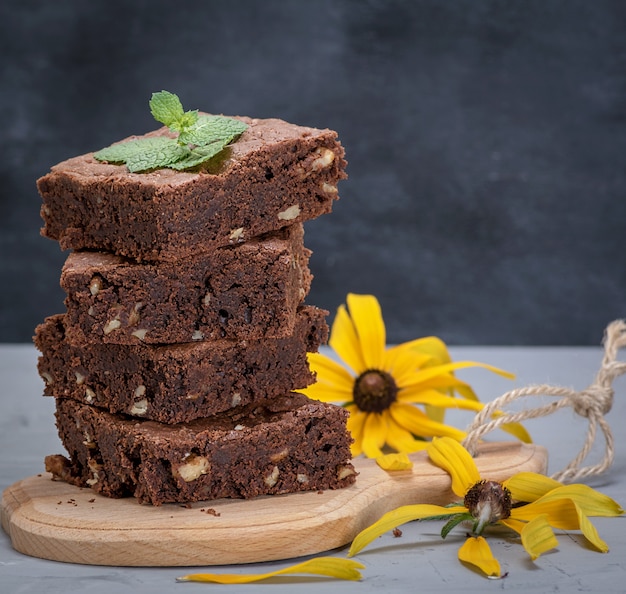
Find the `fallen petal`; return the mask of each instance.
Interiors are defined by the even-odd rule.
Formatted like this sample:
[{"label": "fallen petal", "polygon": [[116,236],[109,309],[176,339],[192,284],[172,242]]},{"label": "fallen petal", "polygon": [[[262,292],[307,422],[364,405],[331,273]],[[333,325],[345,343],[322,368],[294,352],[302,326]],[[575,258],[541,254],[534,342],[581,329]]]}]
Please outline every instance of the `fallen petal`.
[{"label": "fallen petal", "polygon": [[477,537],[469,537],[461,547],[458,552],[458,557],[460,561],[473,565],[479,569],[488,576],[500,577],[500,565],[493,555],[489,546],[485,538],[481,536]]},{"label": "fallen petal", "polygon": [[183,582],[207,582],[225,584],[239,584],[255,582],[282,575],[312,574],[353,581],[360,580],[362,576],[358,570],[366,568],[363,564],[349,559],[330,557],[319,557],[279,570],[261,574],[221,574],[201,573],[191,574],[179,577],[176,581]]}]

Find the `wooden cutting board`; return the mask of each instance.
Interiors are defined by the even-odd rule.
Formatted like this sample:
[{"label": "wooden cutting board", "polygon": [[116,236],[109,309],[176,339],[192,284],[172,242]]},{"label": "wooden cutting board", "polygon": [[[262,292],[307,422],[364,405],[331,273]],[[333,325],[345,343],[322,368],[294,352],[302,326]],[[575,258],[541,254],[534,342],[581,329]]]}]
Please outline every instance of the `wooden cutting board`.
[{"label": "wooden cutting board", "polygon": [[[354,464],[359,473],[356,484],[342,490],[291,494],[246,500],[224,499],[185,506],[169,504],[158,507],[140,505],[133,499],[109,499],[91,491],[52,480],[50,474],[42,474],[19,481],[4,491],[0,509],[2,526],[9,536],[15,549],[30,556],[59,561],[96,565],[135,566],[182,566],[223,565],[278,560],[320,553],[349,544],[356,534],[387,512],[399,506],[414,503],[446,504],[454,500],[448,475],[428,461],[424,451],[411,456],[415,466],[409,471],[385,472],[370,459],[356,458]],[[547,454],[543,447],[512,442],[484,444],[475,460],[483,478],[501,481],[519,471],[546,472]]]}]

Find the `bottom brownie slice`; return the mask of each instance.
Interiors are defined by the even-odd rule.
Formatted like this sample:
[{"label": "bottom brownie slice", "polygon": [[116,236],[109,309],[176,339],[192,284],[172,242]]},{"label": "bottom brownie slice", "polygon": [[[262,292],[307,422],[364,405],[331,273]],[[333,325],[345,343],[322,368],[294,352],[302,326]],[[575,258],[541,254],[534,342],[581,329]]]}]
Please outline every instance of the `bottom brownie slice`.
[{"label": "bottom brownie slice", "polygon": [[316,352],[321,344],[326,342],[328,330],[325,318],[328,312],[312,306],[304,306],[298,309],[294,334],[282,338],[235,341],[225,340],[167,345],[115,345],[98,342],[73,345],[67,339],[64,313],[51,316],[36,328],[35,343],[41,354],[37,367],[45,383],[44,394],[60,398],[71,398],[109,411],[170,424],[185,422],[218,414],[233,408],[271,399],[309,385],[316,380],[307,363],[307,352]]},{"label": "bottom brownie slice", "polygon": [[46,456],[46,469],[55,477],[80,486],[89,486],[97,492],[110,497],[134,496],[140,503],[160,504],[170,502],[190,502],[223,498],[250,498],[263,495],[341,488],[354,483],[357,474],[351,463],[350,447],[352,440],[346,428],[347,412],[340,407],[311,400],[300,394],[294,393],[259,405],[246,407],[235,414],[224,414],[180,424],[170,425],[113,414],[70,399],[57,399],[56,420],[61,440],[69,455],[69,460],[61,455]]}]

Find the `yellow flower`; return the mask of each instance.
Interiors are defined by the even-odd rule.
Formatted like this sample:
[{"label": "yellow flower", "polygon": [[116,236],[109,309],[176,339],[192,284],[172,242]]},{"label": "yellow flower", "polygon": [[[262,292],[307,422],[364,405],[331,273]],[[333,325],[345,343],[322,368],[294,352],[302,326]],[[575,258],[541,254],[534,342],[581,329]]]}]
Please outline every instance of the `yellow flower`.
[{"label": "yellow flower", "polygon": [[[333,323],[329,343],[344,365],[320,353],[309,353],[310,366],[317,376],[317,382],[301,391],[311,398],[325,402],[342,403],[350,413],[348,427],[355,441],[352,450],[354,457],[362,453],[371,458],[381,457],[385,445],[398,452],[413,452],[426,448],[427,440],[435,436],[448,436],[460,441],[465,437],[465,432],[443,423],[443,411],[449,407],[477,411],[483,408],[469,385],[456,378],[453,371],[473,366],[482,367],[509,378],[514,376],[492,366],[471,362],[451,362],[445,344],[436,337],[421,338],[389,348],[386,347],[386,332],[380,306],[375,296],[347,294],[347,307],[340,305]],[[530,437],[520,425],[515,424],[504,427],[523,441],[530,441]],[[463,397],[453,397],[454,390]],[[424,405],[424,411],[415,405]]]},{"label": "yellow flower", "polygon": [[519,473],[500,483],[481,478],[473,459],[464,447],[453,439],[443,437],[432,441],[426,449],[431,462],[450,473],[452,492],[464,501],[462,505],[444,506],[421,504],[403,506],[384,515],[374,524],[357,535],[352,544],[349,555],[354,555],[380,535],[408,521],[430,519],[448,519],[441,532],[443,539],[457,525],[464,521],[471,521],[473,535],[466,540],[458,554],[460,560],[478,567],[488,576],[500,576],[499,565],[482,534],[486,527],[493,524],[502,524],[520,535],[522,544],[533,560],[558,545],[553,529],[579,530],[599,552],[608,552],[608,546],[599,536],[589,517],[594,516],[614,517],[623,514],[624,510],[611,498],[585,485],[580,484],[566,485],[542,475],[529,472]]}]

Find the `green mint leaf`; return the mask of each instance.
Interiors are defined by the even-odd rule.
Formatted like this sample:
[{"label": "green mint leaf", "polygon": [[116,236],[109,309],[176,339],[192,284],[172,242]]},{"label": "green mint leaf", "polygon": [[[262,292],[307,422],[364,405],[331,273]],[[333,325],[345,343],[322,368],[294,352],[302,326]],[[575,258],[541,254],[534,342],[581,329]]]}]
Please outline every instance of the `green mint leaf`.
[{"label": "green mint leaf", "polygon": [[134,150],[131,146],[137,141],[127,141],[118,144],[114,144],[108,147],[102,149],[94,153],[94,158],[100,161],[112,163],[125,163],[128,155]]},{"label": "green mint leaf", "polygon": [[166,137],[153,137],[149,138],[141,138],[113,145],[94,153],[96,160],[117,163],[125,163],[130,172],[139,172],[151,169],[167,167],[189,155],[189,149],[178,144],[177,140]]},{"label": "green mint leaf", "polygon": [[192,127],[180,133],[179,142],[200,146],[210,145],[216,142],[222,142],[224,147],[244,132],[248,125],[236,119],[222,116],[212,116],[200,115]]},{"label": "green mint leaf", "polygon": [[151,112],[155,119],[165,125],[171,130],[178,133],[177,139],[164,136],[137,139],[116,144],[96,152],[93,156],[98,160],[117,164],[125,163],[130,172],[139,172],[166,167],[178,170],[183,170],[195,167],[219,154],[225,147],[236,139],[248,126],[239,120],[222,116],[211,116],[199,115],[198,111],[184,111],[182,104],[176,95],[167,91],[161,91],[153,94],[149,103]]},{"label": "green mint leaf", "polygon": [[[188,155],[189,149],[178,144],[176,140],[165,137],[159,137],[164,142],[151,142],[143,144],[141,150],[126,160],[126,164],[130,172],[139,172],[152,169],[168,167],[175,163]],[[157,138],[143,139],[144,140],[157,140]]]},{"label": "green mint leaf", "polygon": [[195,125],[198,119],[198,111],[196,110],[185,112],[178,96],[168,91],[162,91],[153,94],[149,103],[151,112],[154,118],[158,121],[169,127],[172,131],[178,132],[182,132]]},{"label": "green mint leaf", "polygon": [[[198,111],[196,110],[185,112],[181,118],[177,123],[170,126],[171,130],[183,133],[187,130],[195,125],[198,119]],[[179,139],[179,143],[186,144]]]},{"label": "green mint leaf", "polygon": [[151,113],[156,120],[169,127],[175,125],[182,120],[185,114],[182,104],[176,95],[167,91],[153,93],[149,104]]},{"label": "green mint leaf", "polygon": [[218,141],[208,145],[196,147],[190,150],[189,155],[185,158],[169,165],[170,168],[175,169],[179,171],[195,167],[209,160],[221,152],[228,142]]}]

